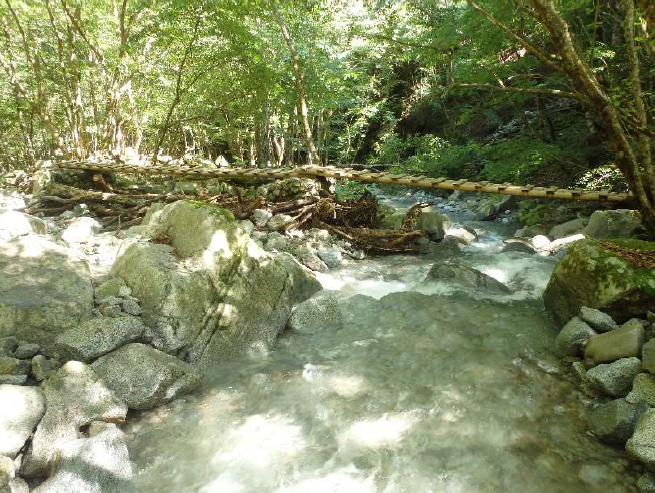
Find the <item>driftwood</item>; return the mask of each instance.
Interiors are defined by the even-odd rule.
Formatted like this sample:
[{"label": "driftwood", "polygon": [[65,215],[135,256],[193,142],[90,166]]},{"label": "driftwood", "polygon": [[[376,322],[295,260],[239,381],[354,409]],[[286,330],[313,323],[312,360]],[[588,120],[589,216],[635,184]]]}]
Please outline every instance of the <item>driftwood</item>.
[{"label": "driftwood", "polygon": [[[263,209],[275,214],[285,213],[292,217],[283,230],[323,228],[370,253],[384,254],[399,253],[418,253],[413,242],[424,234],[407,224],[404,230],[376,229],[378,204],[374,195],[366,193],[358,200],[339,201],[334,198],[307,197],[294,200],[269,204],[264,197],[258,197],[253,200],[246,200],[241,190],[236,188],[236,196],[225,194],[213,196],[194,196],[192,200],[218,205],[231,211],[239,219],[249,218],[255,209]],[[92,213],[100,219],[106,231],[115,231],[140,224],[150,206],[154,203],[169,203],[189,198],[184,195],[170,193],[161,194],[114,190],[110,191],[87,190],[52,182],[43,194],[35,197],[24,211],[30,214],[41,212],[48,214],[58,214],[84,203]],[[426,204],[417,204],[417,211]]]}]

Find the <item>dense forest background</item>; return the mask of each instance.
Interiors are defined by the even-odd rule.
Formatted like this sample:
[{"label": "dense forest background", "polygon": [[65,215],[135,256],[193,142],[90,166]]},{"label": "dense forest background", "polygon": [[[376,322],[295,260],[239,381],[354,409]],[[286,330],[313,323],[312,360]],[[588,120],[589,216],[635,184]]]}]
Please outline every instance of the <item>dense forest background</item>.
[{"label": "dense forest background", "polygon": [[553,185],[646,189],[642,210],[652,205],[651,146],[655,45],[649,36],[655,14],[651,0],[495,0],[311,1],[301,2],[178,0],[0,0],[0,168],[30,168],[39,158],[83,159],[98,155],[202,158],[238,166],[268,166],[339,163],[391,164],[427,175]]}]

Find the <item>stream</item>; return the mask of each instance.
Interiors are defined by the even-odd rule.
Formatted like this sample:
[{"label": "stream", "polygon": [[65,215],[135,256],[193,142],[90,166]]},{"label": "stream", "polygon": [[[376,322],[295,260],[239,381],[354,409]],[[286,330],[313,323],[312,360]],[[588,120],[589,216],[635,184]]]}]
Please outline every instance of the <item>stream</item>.
[{"label": "stream", "polygon": [[[588,432],[585,417],[588,401],[570,382],[553,350],[556,331],[544,313],[541,297],[556,259],[518,253],[499,253],[503,239],[512,234],[517,225],[469,221],[466,212],[449,213],[453,222],[465,222],[477,230],[481,238],[464,250],[462,260],[511,287],[511,295],[486,295],[444,283],[423,283],[433,260],[428,256],[395,256],[355,261],[319,277],[325,289],[336,290],[345,296],[343,326],[313,334],[284,334],[267,358],[231,360],[206,379],[203,390],[160,408],[132,416],[126,425],[137,491],[226,493],[357,492],[635,492],[636,472],[623,451],[602,444]],[[407,207],[415,198],[384,199],[393,207]]]}]

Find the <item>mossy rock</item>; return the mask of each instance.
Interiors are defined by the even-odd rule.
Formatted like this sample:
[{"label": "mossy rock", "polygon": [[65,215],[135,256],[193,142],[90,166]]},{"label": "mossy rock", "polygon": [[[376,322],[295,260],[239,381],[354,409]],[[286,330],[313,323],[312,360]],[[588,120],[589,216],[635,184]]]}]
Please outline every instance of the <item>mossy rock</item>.
[{"label": "mossy rock", "polygon": [[[596,308],[607,313],[620,322],[633,317],[643,317],[655,304],[655,271],[636,268],[594,240],[583,240],[572,245],[557,265],[551,277],[543,296],[545,306],[547,311],[557,323],[561,326],[578,314],[581,306]],[[655,250],[655,243],[638,240],[611,240],[615,245],[638,250],[651,251]]]}]

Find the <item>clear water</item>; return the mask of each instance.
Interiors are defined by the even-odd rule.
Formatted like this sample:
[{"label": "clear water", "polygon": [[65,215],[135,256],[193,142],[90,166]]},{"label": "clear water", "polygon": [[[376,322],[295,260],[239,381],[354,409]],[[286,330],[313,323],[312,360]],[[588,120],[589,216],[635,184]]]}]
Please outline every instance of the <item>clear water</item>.
[{"label": "clear water", "polygon": [[620,492],[635,491],[636,473],[622,451],[603,445],[586,431],[586,400],[566,378],[557,358],[551,353],[556,332],[545,317],[540,297],[555,261],[535,256],[498,253],[505,226],[480,223],[481,240],[466,250],[463,260],[511,286],[514,292],[505,296],[482,296],[477,292],[459,290],[445,283],[427,286],[422,282],[432,262],[428,257],[393,257],[356,262],[320,278],[326,287],[353,296],[344,303],[345,327],[311,335],[285,334],[267,358],[235,360],[220,367],[200,392],[161,408],[132,417],[127,427],[131,456],[137,465],[137,491],[226,493],[289,492]]}]

